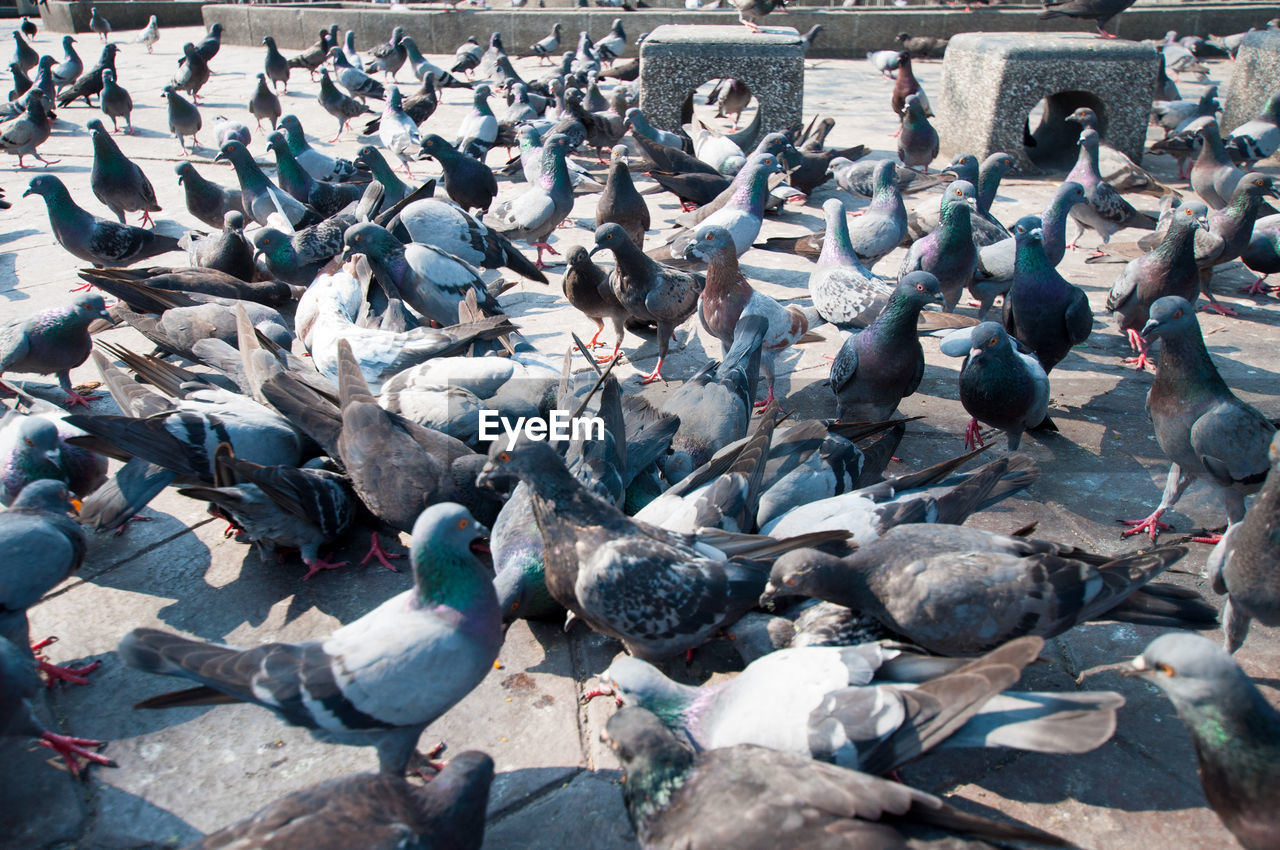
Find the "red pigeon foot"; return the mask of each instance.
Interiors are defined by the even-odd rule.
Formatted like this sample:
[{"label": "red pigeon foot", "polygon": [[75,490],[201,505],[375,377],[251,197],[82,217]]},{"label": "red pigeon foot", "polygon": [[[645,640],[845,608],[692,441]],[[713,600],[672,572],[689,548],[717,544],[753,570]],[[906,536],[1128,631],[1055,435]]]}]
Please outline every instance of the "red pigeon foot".
[{"label": "red pigeon foot", "polygon": [[1171,526],[1160,521],[1161,515],[1165,512],[1159,508],[1146,518],[1141,520],[1120,520],[1123,524],[1131,527],[1122,533],[1122,537],[1127,538],[1143,532],[1148,532],[1152,541],[1156,541],[1161,531],[1171,530]]},{"label": "red pigeon foot", "polygon": [[385,568],[393,572],[399,572],[395,566],[390,563],[390,559],[402,559],[404,555],[387,553],[383,548],[377,533],[372,531],[371,536],[371,545],[369,551],[361,561],[359,565],[364,566],[372,559],[376,558]]},{"label": "red pigeon foot", "polygon": [[85,748],[105,746],[105,742],[89,739],[58,735],[50,731],[42,732],[40,743],[61,755],[74,776],[80,777],[83,769],[76,757],[84,758],[88,762],[116,768],[116,763],[107,757]]}]

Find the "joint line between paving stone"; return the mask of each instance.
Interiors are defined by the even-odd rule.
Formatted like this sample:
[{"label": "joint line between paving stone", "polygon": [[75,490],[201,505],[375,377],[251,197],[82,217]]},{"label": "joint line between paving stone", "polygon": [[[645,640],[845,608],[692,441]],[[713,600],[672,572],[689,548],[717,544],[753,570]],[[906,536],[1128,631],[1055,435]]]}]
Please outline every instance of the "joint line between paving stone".
[{"label": "joint line between paving stone", "polygon": [[574,781],[585,772],[583,767],[576,767],[572,774],[551,781],[537,788],[486,817],[486,827],[493,825],[522,810],[554,792],[558,786],[566,785]]}]

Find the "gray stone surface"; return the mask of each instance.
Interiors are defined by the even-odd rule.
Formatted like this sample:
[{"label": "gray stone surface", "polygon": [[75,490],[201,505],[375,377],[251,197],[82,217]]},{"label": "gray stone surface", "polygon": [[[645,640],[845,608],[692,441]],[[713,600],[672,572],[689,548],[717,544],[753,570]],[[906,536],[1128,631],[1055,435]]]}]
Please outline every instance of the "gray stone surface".
[{"label": "gray stone surface", "polygon": [[1224,134],[1250,120],[1258,114],[1269,97],[1280,90],[1280,31],[1264,30],[1246,35],[1237,54],[1231,82],[1222,101],[1223,109],[1221,124]]},{"label": "gray stone surface", "polygon": [[731,76],[745,83],[756,97],[763,132],[780,130],[799,122],[803,115],[804,67],[803,43],[795,30],[788,27],[767,26],[764,32],[753,34],[741,26],[663,26],[651,32],[640,48],[640,107],[649,121],[659,128],[674,131],[687,121],[687,103],[696,89],[708,80]]},{"label": "gray stone surface", "polygon": [[[1108,142],[1137,161],[1141,156],[1158,65],[1157,53],[1149,46],[1122,40],[1109,40],[1083,35],[1049,35],[1033,33],[971,33],[953,37],[944,58],[942,85],[932,103],[937,115],[942,157],[968,151],[981,160],[993,152],[1009,152],[1021,173],[1064,170],[1075,160],[1078,126],[1064,119],[1077,108],[1088,105],[1099,115],[1100,131]],[[1024,143],[1029,115],[1042,99],[1047,99],[1039,127],[1032,131],[1033,144]]]},{"label": "gray stone surface", "polygon": [[[57,731],[107,740],[118,769],[91,768],[86,782],[73,781],[45,749],[25,741],[3,742],[0,753],[0,848],[113,848],[180,845],[313,781],[374,766],[372,752],[316,742],[258,707],[236,705],[143,713],[134,703],[185,683],[125,670],[113,653],[120,636],[136,626],[157,626],[236,645],[320,638],[410,585],[407,574],[352,566],[303,582],[297,559],[263,563],[249,547],[225,538],[200,504],[166,491],[120,536],[91,534],[85,567],[31,611],[33,637],[59,636],[49,652],[55,662],[103,660],[87,687],[60,685],[41,697],[40,712]],[[1167,701],[1141,682],[1120,679],[1108,668],[1138,651],[1155,632],[1100,622],[1057,638],[1025,679],[1027,688],[1116,688],[1127,698],[1115,740],[1085,757],[947,751],[907,767],[903,777],[963,807],[1031,822],[1095,850],[1161,850],[1233,846],[1199,791],[1190,743]],[[511,628],[496,668],[478,689],[425,732],[423,747],[445,739],[451,753],[479,747],[497,759],[487,847],[561,850],[570,844],[620,850],[635,846],[621,803],[616,760],[598,739],[614,703],[602,698],[582,707],[577,701],[621,650],[618,644],[582,629],[542,623]],[[1128,551],[1142,544],[1120,539],[1115,519],[1143,516],[1157,503],[1166,467],[1142,406],[1152,378],[1120,364],[1128,346],[1102,307],[1119,266],[1085,265],[1081,252],[1068,252],[1061,273],[1085,289],[1096,312],[1095,334],[1052,374],[1053,417],[1062,430],[1023,441],[1043,474],[1026,493],[972,519],[973,526],[1007,531],[1035,521],[1038,535],[1104,552]],[[165,108],[155,92],[173,73],[179,48],[200,33],[190,28],[163,32],[154,56],[122,39],[121,80],[134,92],[136,135],[116,138],[156,185],[164,233],[193,226],[172,171],[180,147],[165,131]],[[4,184],[13,209],[1,211],[0,297],[8,316],[67,301],[77,266],[54,244],[40,200],[20,197],[27,175],[13,169]],[[1241,297],[1234,289],[1252,277],[1232,263],[1214,278],[1219,298],[1241,312],[1242,319],[1202,316],[1207,343],[1227,383],[1266,414],[1280,415],[1274,354],[1278,336],[1275,299]],[[831,146],[867,144],[874,159],[892,156],[891,83],[862,61],[827,61],[805,71],[805,113],[834,116]],[[956,399],[957,361],[941,356],[934,340],[924,339],[927,371],[902,412],[915,417],[891,471],[914,469],[958,453],[967,416]],[[778,392],[797,416],[834,414],[826,378],[843,334],[821,326],[814,341],[779,354]],[[591,333],[592,323],[565,306],[553,268],[550,287],[520,283],[501,302],[538,349],[562,353],[571,331]],[[201,98],[207,124],[217,114],[242,121],[263,53],[256,41],[251,47],[224,46]],[[89,210],[107,215],[89,191],[90,142],[81,125],[100,112],[78,106],[63,109],[42,154],[62,161],[50,167]],[[742,270],[760,291],[804,304],[811,263],[754,249],[743,255]],[[1280,702],[1280,632],[1256,626],[1238,659],[1272,702]],[[821,225],[822,202],[838,196],[855,212],[866,204],[828,185],[764,223],[761,238],[798,235]],[[670,382],[641,390],[655,401],[721,351],[688,323],[663,370]],[[1004,182],[992,211],[1004,222],[1040,211],[1056,186],[1053,180],[1013,177]],[[674,678],[698,684],[735,669],[727,640],[663,666]],[[1195,486],[1169,517],[1178,534],[1222,522],[1222,507],[1209,487]],[[332,122],[315,101],[315,86],[299,73],[282,101],[316,137],[326,138]],[[616,373],[629,393],[655,360],[653,339],[628,335]],[[549,237],[559,248],[589,242],[597,196],[578,196],[568,226]],[[448,34],[486,34],[502,13],[432,13],[429,25],[448,18]],[[470,92],[449,88],[431,124],[451,129],[470,108]],[[258,7],[234,7],[264,27],[275,15],[359,15],[359,10]],[[1213,597],[1199,572],[1208,548],[1198,545],[1170,579]],[[670,195],[651,195],[652,240],[660,240],[681,208]],[[202,147],[192,158],[201,173],[225,186],[235,183],[230,170]],[[941,62],[918,62],[915,70],[938,108]],[[368,530],[351,534],[334,559],[359,561],[368,543]],[[346,135],[339,143],[313,142],[327,153],[349,157],[370,140]],[[1181,191],[1171,159],[1150,157],[1142,164]],[[103,338],[145,351],[144,338],[119,328]],[[1212,62],[1211,81],[1227,85],[1233,63]],[[26,386],[59,397],[51,378],[31,376]],[[36,49],[54,53],[60,36],[41,31]],[[615,12],[592,12],[592,33],[602,33]],[[895,250],[875,270],[893,275],[903,255]],[[520,74],[538,76],[536,59],[515,59]],[[255,131],[251,149],[269,169],[262,135]],[[76,383],[98,379],[91,364],[72,373]],[[435,162],[414,165],[418,178],[439,175]],[[502,179],[500,202],[525,188]],[[965,13],[934,11],[942,27]],[[1112,242],[1133,242],[1142,233],[1123,230]],[[1130,196],[1137,207],[1154,209],[1156,199]],[[544,31],[551,13],[527,14]],[[116,412],[112,401],[93,402],[95,412]],[[367,13],[381,27],[396,12]],[[154,264],[182,264],[186,258],[172,253]],[[592,156],[578,160],[600,176]],[[655,184],[637,173],[641,190]],[[1188,97],[1202,89],[1184,81]]]},{"label": "gray stone surface", "polygon": [[148,2],[121,2],[114,0],[103,2],[66,2],[62,0],[49,0],[39,5],[39,13],[45,27],[52,32],[71,33],[91,32],[89,25],[91,8],[97,6],[100,16],[111,24],[113,37],[116,41],[128,36],[130,30],[140,30],[147,25],[151,15],[156,15],[160,27],[182,27],[202,24],[202,3],[191,0],[163,0]]}]

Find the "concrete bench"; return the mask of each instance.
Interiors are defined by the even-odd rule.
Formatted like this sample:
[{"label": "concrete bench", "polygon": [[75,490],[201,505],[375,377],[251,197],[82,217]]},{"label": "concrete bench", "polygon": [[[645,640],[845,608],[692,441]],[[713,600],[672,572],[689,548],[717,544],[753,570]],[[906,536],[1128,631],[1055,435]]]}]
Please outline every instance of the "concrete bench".
[{"label": "concrete bench", "polygon": [[1244,37],[1236,58],[1226,96],[1223,100],[1223,114],[1221,125],[1224,134],[1257,116],[1268,99],[1280,89],[1280,30],[1263,30],[1250,33]]},{"label": "concrete bench", "polygon": [[[944,59],[941,92],[930,94],[944,157],[969,152],[981,159],[994,152],[1008,152],[1014,159],[1017,172],[1041,173],[1067,170],[1076,161],[1079,126],[1064,119],[1078,108],[1087,106],[1097,112],[1102,138],[1137,162],[1141,159],[1158,67],[1158,56],[1151,46],[1124,40],[1105,40],[1085,35],[1026,33],[968,33],[952,37]],[[1031,117],[1043,99],[1043,109]]]},{"label": "concrete bench", "polygon": [[654,126],[674,131],[689,119],[690,97],[699,86],[709,80],[727,77],[738,79],[747,85],[756,99],[763,131],[771,132],[801,121],[803,114],[804,52],[800,36],[794,28],[769,26],[761,34],[752,34],[741,26],[712,26],[664,25],[652,31],[640,47],[640,108]]}]

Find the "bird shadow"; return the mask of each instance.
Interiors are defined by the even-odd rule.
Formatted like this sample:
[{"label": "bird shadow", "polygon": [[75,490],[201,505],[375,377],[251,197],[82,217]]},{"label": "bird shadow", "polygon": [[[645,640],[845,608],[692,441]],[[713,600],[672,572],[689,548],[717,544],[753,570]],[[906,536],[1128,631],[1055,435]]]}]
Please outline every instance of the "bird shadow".
[{"label": "bird shadow", "polygon": [[[0,233],[0,246],[27,236],[37,234],[41,232],[40,230],[31,228],[24,228]],[[10,253],[0,254],[0,260],[3,264],[0,268],[0,278],[7,277],[6,272],[12,273],[14,266],[14,255]]]}]

